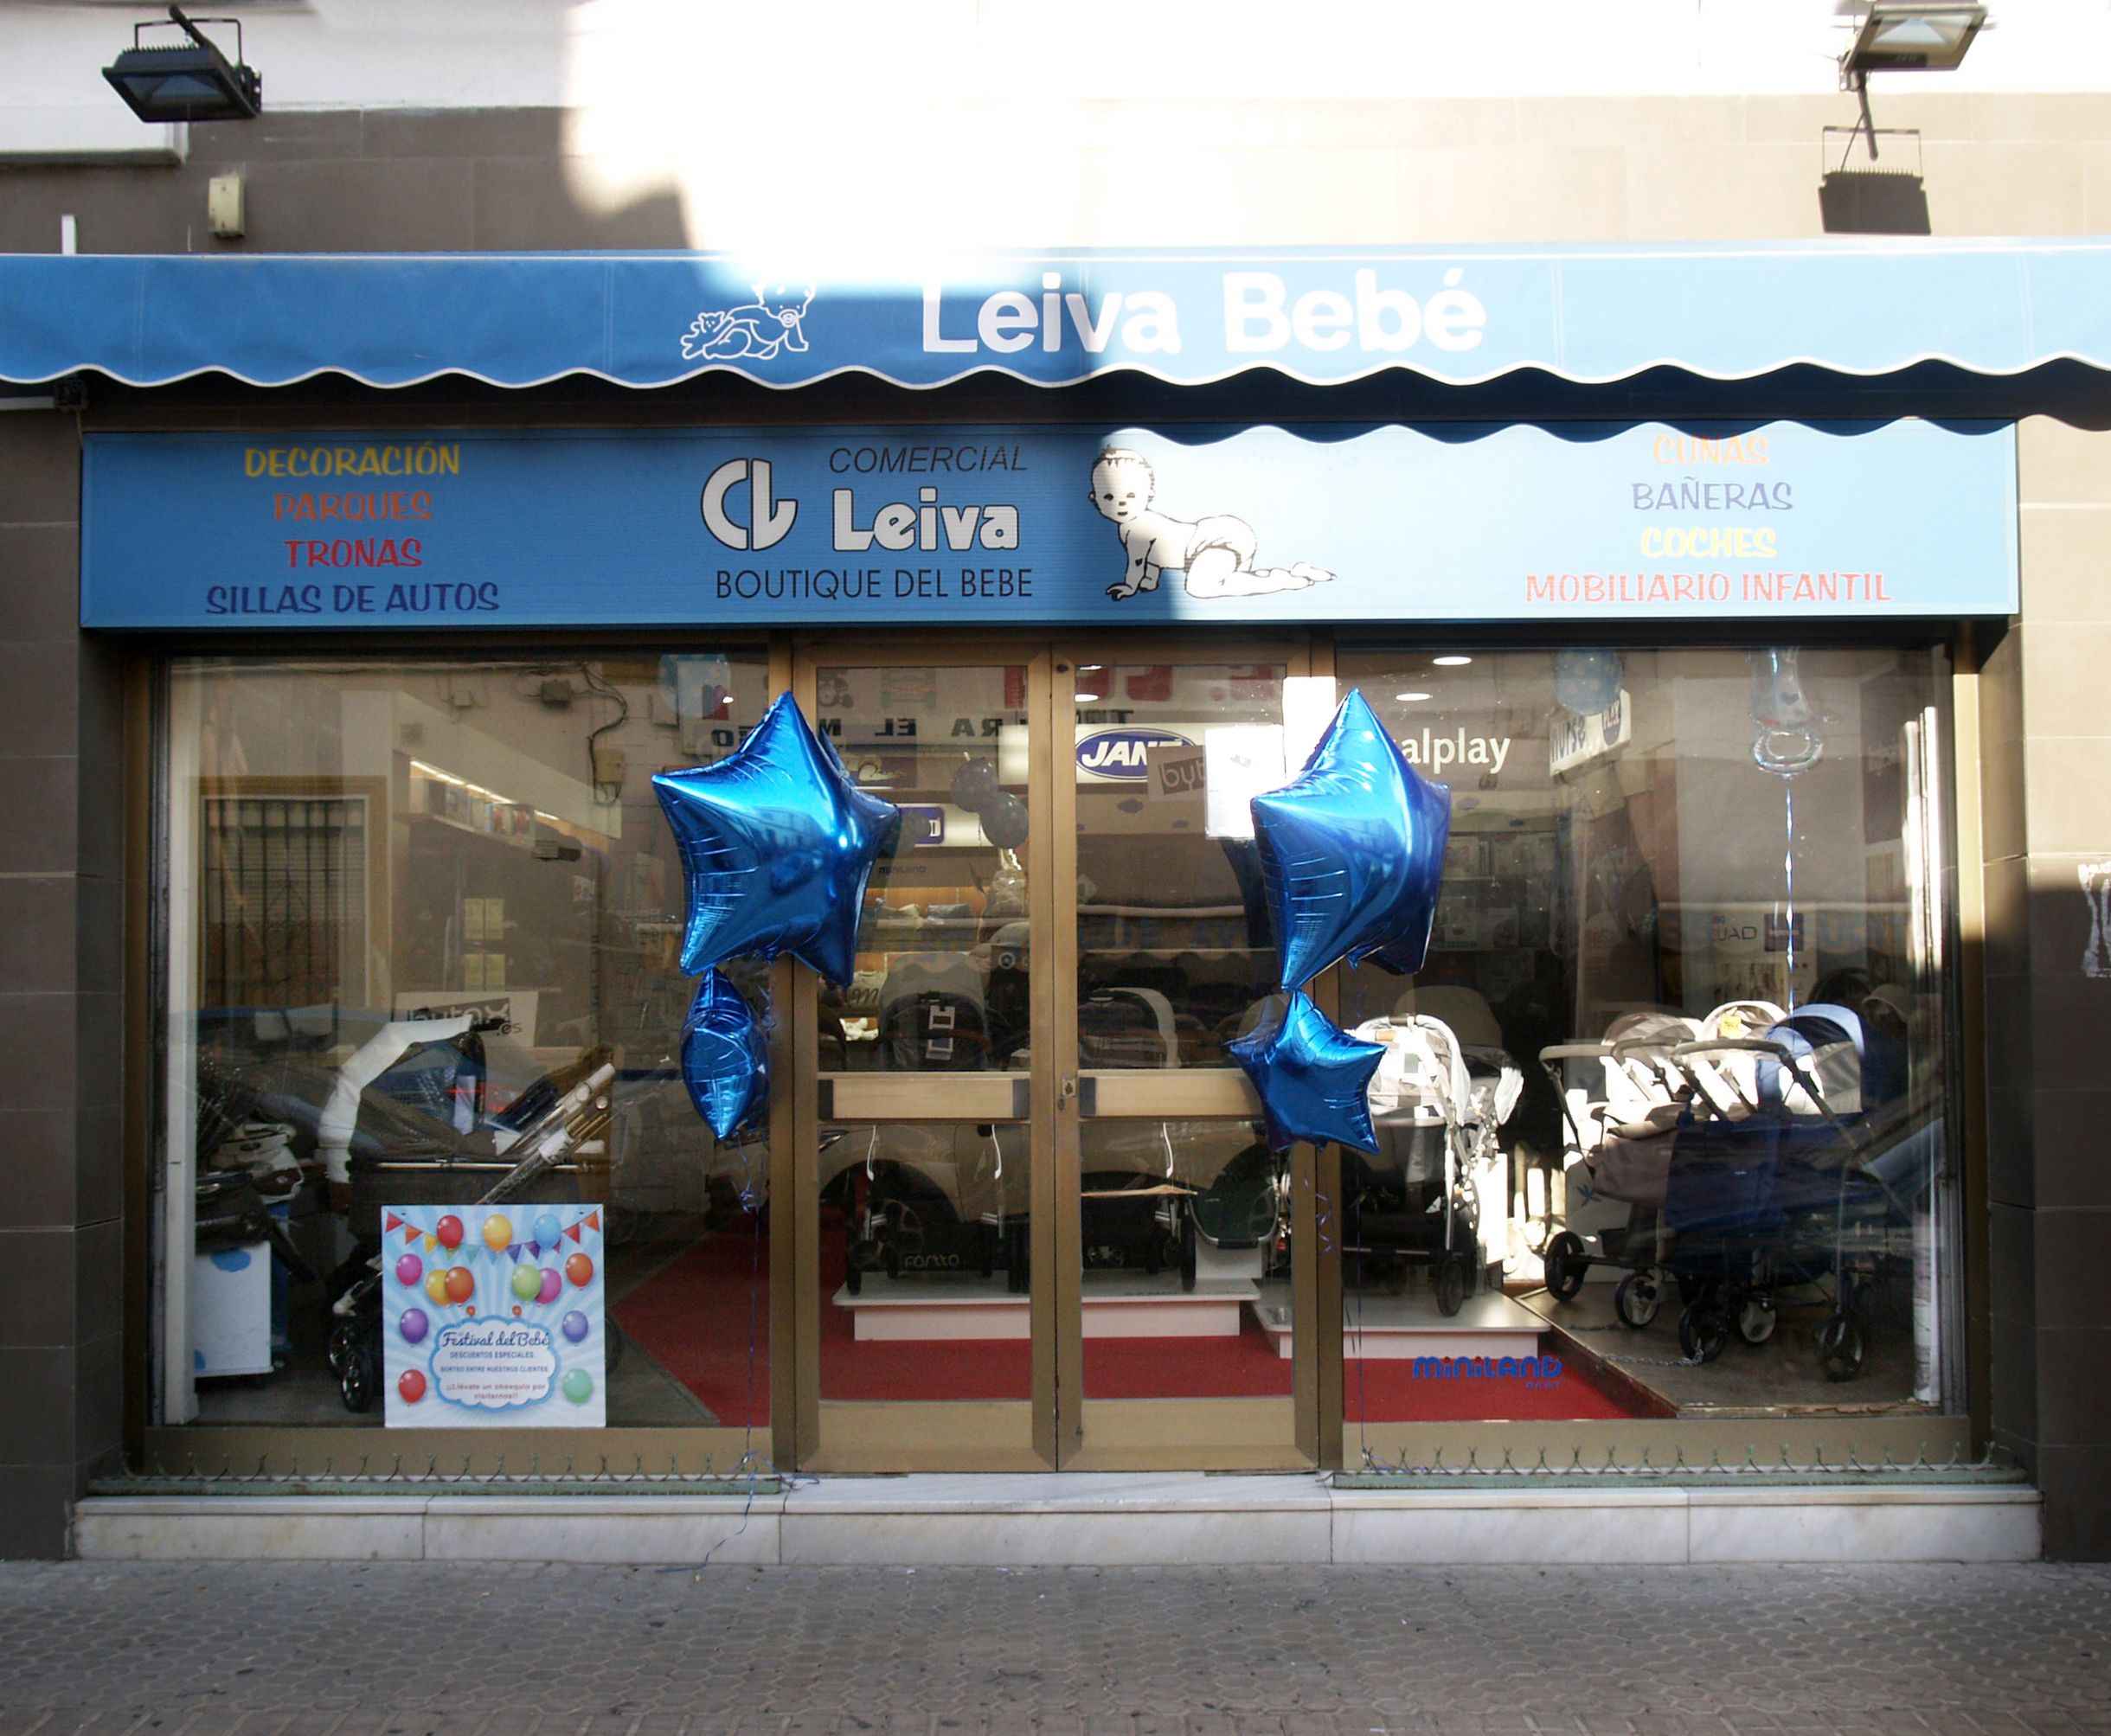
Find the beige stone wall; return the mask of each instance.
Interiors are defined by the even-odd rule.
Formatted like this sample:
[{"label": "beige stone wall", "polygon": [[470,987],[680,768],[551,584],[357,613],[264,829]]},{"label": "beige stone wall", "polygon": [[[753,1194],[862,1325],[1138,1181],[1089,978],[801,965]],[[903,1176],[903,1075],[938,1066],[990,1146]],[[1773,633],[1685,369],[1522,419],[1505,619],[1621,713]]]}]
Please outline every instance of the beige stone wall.
[{"label": "beige stone wall", "polygon": [[2049,1547],[2063,1554],[2100,1557],[2111,1553],[2111,1329],[2098,1278],[2111,1235],[2111,977],[2086,974],[2092,921],[2078,869],[2111,860],[2111,436],[2036,417],[2020,426],[2022,617],[1986,664],[1981,708],[1986,902],[1988,1160],[1992,1420],[1995,1438],[2031,1463],[2046,1492]]}]

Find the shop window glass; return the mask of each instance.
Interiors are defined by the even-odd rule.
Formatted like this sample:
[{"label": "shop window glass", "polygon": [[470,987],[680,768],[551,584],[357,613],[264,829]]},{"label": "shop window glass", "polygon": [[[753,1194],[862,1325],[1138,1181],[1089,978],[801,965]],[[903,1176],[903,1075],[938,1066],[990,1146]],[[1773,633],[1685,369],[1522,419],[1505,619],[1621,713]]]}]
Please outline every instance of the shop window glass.
[{"label": "shop window glass", "polygon": [[857,969],[847,989],[824,983],[818,1002],[821,1070],[957,1073],[1023,1070],[1029,1041],[1030,944],[1026,871],[1028,749],[1024,665],[823,667],[816,676],[818,722],[860,786],[902,808],[897,844],[874,863],[857,938]]},{"label": "shop window glass", "polygon": [[1081,664],[1076,671],[1078,1067],[1088,1070],[1231,1067],[1223,1045],[1253,1027],[1275,989],[1279,960],[1268,927],[1247,797],[1283,781],[1285,666],[1280,664]]},{"label": "shop window glass", "polygon": [[[465,1265],[488,1313],[562,1321],[588,1246],[605,1307],[601,1403],[609,1425],[745,1426],[767,1419],[767,1127],[719,1143],[690,1106],[676,1061],[694,981],[679,973],[683,874],[650,783],[655,771],[721,759],[760,718],[767,696],[761,652],[508,662],[180,660],[170,672],[165,798],[168,1053],[159,1410],[164,1422],[375,1425],[383,1420],[375,1310],[332,1307],[371,1272],[388,1209],[465,1208],[496,1193],[499,1245],[443,1245],[400,1224],[387,1233],[383,1289],[407,1251],[426,1278]],[[730,973],[759,1015],[769,1013],[767,973],[739,964]],[[442,1292],[430,1303],[427,1333],[477,1305]],[[427,1394],[432,1425],[457,1421]]]},{"label": "shop window glass", "polygon": [[1956,1408],[1958,1246],[1950,1182],[1944,887],[1947,734],[1941,659],[1922,650],[1794,648],[1342,653],[1340,684],[1362,689],[1413,762],[1452,788],[1453,818],[1428,966],[1408,979],[1372,969],[1340,971],[1342,1023],[1388,1042],[1377,1155],[1343,1154],[1347,1419],[1357,1425],[1459,1420],[1841,1413],[1909,1415]]}]

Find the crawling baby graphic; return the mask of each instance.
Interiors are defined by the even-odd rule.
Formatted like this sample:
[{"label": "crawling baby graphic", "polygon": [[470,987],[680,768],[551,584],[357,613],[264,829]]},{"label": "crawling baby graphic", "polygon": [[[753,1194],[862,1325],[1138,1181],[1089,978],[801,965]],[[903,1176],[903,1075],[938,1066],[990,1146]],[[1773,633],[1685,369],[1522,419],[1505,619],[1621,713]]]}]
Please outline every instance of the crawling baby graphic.
[{"label": "crawling baby graphic", "polygon": [[1253,564],[1258,540],[1248,524],[1232,516],[1209,516],[1190,523],[1152,509],[1155,474],[1142,453],[1126,448],[1105,448],[1092,468],[1091,497],[1096,509],[1117,526],[1127,559],[1124,580],[1108,587],[1108,596],[1120,601],[1157,588],[1162,570],[1182,571],[1189,594],[1205,599],[1247,596],[1302,588],[1331,580],[1332,573],[1299,561],[1287,568],[1256,568]]},{"label": "crawling baby graphic", "polygon": [[782,349],[801,353],[808,349],[802,323],[814,293],[813,285],[774,285],[759,282],[753,285],[754,302],[726,310],[709,310],[700,312],[682,341],[682,353],[686,360],[749,358],[768,362]]}]

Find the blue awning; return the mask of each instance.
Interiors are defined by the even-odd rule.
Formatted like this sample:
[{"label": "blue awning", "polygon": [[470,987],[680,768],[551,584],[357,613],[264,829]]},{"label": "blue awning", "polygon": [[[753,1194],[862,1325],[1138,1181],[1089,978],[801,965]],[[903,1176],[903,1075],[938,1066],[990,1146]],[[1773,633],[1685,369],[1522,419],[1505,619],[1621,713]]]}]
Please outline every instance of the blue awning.
[{"label": "blue awning", "polygon": [[905,275],[810,276],[767,262],[691,253],[0,257],[0,380],[28,385],[87,371],[142,387],[216,374],[267,387],[331,375],[386,388],[452,375],[513,388],[584,375],[645,388],[722,372],[787,388],[853,372],[921,388],[990,370],[1055,387],[1126,368],[1181,385],[1212,381],[1257,368],[1321,385],[1400,369],[1462,385],[1531,368],[1589,384],[1667,367],[1716,380],[1749,379],[1798,364],[1874,377],[1933,361],[1984,375],[2013,375],[2061,360],[2111,370],[2111,239],[2015,241],[1861,240],[1715,245],[978,254]]}]

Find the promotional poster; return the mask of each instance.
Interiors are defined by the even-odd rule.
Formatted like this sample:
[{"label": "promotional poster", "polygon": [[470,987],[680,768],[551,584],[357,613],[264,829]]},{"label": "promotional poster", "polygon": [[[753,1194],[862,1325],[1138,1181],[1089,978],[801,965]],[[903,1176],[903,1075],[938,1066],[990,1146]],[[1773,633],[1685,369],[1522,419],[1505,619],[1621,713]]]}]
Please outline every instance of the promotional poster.
[{"label": "promotional poster", "polygon": [[386,1423],[392,1427],[602,1426],[606,1421],[606,1339],[603,1207],[522,1203],[497,1206],[401,1206],[384,1208],[382,1217]]}]

